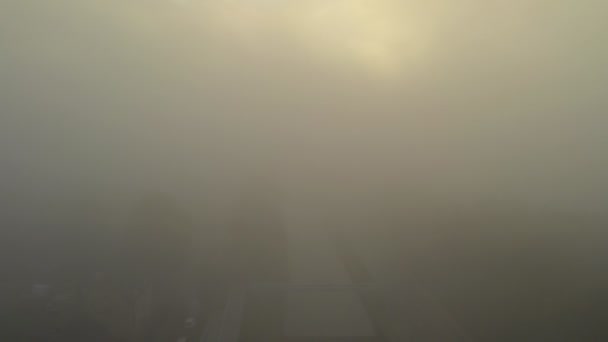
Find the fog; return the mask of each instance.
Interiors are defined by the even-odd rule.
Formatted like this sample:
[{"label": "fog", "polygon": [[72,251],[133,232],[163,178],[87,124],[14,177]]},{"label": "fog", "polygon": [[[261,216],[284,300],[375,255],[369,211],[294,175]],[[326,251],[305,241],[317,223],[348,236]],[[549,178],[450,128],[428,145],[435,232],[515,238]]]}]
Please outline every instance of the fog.
[{"label": "fog", "polygon": [[[533,341],[596,341],[605,338],[597,302],[606,301],[605,252],[608,194],[608,103],[604,92],[608,86],[606,5],[600,1],[537,0],[500,2],[473,0],[121,0],[0,0],[0,210],[5,286],[23,276],[29,282],[51,282],[37,275],[44,260],[80,260],[88,243],[98,244],[105,235],[104,273],[131,259],[135,269],[164,262],[160,234],[153,239],[159,260],[107,257],[137,239],[134,227],[185,227],[192,247],[181,247],[184,269],[201,284],[236,284],[268,282],[343,282],[330,269],[322,247],[361,260],[367,281],[398,287],[396,298],[423,298],[408,286],[429,292],[458,324],[458,334],[446,328],[447,337],[430,337],[414,329],[409,338],[419,340]],[[291,339],[253,332],[260,323],[244,323],[241,341],[286,341]],[[407,341],[395,330],[381,328],[390,318],[372,313],[375,331],[388,330],[379,341]],[[287,310],[286,336],[308,336],[297,320],[299,309]],[[357,268],[344,261],[352,282],[357,284]],[[414,313],[399,315],[404,324],[421,319]],[[134,340],[154,340],[132,332]],[[173,334],[158,341],[178,340]]]}]

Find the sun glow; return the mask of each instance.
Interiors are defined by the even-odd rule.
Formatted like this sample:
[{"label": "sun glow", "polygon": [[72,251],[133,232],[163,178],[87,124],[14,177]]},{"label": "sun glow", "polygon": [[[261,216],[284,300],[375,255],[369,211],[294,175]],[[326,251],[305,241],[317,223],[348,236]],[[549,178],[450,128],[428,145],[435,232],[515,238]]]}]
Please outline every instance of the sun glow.
[{"label": "sun glow", "polygon": [[303,48],[303,52],[319,60],[363,67],[369,70],[385,74],[395,73],[404,67],[420,61],[428,44],[428,35],[420,21],[393,0],[330,0],[286,1],[220,0],[214,6],[210,16],[222,31],[231,33],[240,42],[264,48],[271,46],[278,39],[288,39],[291,46],[299,46]]},{"label": "sun glow", "polygon": [[347,59],[374,69],[378,71],[388,72],[393,71],[404,63],[408,57],[404,55],[405,49],[410,49],[410,53],[419,48],[412,45],[411,36],[413,32],[402,20],[389,2],[380,0],[337,0],[320,3],[302,12],[298,29],[311,50],[339,61]]}]

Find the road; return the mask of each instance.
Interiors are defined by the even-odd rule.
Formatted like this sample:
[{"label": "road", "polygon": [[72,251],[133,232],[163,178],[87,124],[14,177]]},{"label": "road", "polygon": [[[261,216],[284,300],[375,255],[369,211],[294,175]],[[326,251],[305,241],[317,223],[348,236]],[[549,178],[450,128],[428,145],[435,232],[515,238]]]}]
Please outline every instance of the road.
[{"label": "road", "polygon": [[[293,289],[288,290],[286,305],[286,314],[284,330],[286,337],[317,339],[332,337],[349,337],[368,338],[376,335],[371,319],[364,306],[363,302],[355,289],[355,285],[344,263],[341,259],[329,234],[330,230],[314,215],[310,215],[300,207],[287,212],[286,219],[288,235],[289,281]],[[341,288],[334,290],[302,290],[299,286],[308,284],[330,287],[335,285]]]},{"label": "road", "polygon": [[[305,210],[306,206],[295,206],[285,212],[283,221],[287,238],[286,255],[282,256],[288,259],[286,274],[283,280],[257,281],[232,288],[224,310],[211,320],[201,342],[384,342],[437,341],[464,342],[470,340],[449,313],[433,295],[413,285],[383,284],[375,281],[374,269],[381,269],[383,261],[356,248],[356,244],[324,223],[320,215]],[[282,266],[284,261],[276,260]]]}]

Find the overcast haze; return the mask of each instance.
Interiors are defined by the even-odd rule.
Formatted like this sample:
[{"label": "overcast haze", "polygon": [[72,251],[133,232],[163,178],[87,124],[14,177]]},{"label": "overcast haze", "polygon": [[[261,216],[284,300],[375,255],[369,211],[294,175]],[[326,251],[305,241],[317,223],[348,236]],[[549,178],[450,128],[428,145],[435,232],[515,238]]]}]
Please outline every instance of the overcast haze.
[{"label": "overcast haze", "polygon": [[117,186],[153,181],[176,187],[181,181],[212,183],[271,161],[274,168],[324,168],[364,182],[413,183],[449,195],[478,199],[503,199],[601,210],[606,202],[608,164],[606,154],[606,46],[603,2],[523,1],[496,4],[482,1],[62,1],[48,2],[30,1],[3,1],[1,36],[3,181],[19,192],[35,186],[35,192],[54,186],[73,190],[88,185]]},{"label": "overcast haze", "polygon": [[[206,222],[226,222],[244,193],[270,192],[284,216],[302,207],[360,227],[369,234],[381,223],[403,218],[402,207],[427,207],[480,212],[492,208],[597,216],[605,216],[608,204],[608,42],[607,5],[604,1],[544,0],[511,1],[441,0],[0,0],[0,207],[4,227],[30,226],[36,231],[66,216],[84,198],[127,212],[140,197],[155,191],[177,198],[186,211]],[[530,228],[551,231],[554,226],[541,223]]]}]

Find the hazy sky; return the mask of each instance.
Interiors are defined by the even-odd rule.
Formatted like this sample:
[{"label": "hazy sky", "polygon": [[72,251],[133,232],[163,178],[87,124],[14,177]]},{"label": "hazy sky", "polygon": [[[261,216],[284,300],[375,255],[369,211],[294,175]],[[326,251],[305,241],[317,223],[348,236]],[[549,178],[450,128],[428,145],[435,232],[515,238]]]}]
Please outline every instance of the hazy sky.
[{"label": "hazy sky", "polygon": [[608,203],[608,109],[605,91],[608,87],[606,3],[602,1],[546,0],[509,1],[465,0],[99,0],[0,0],[0,139],[2,199],[13,205],[100,189],[139,190],[157,188],[194,194],[216,194],[239,188],[251,176],[268,172],[281,179],[316,191],[341,195],[407,191],[466,201],[498,200],[570,208],[603,210]]}]

